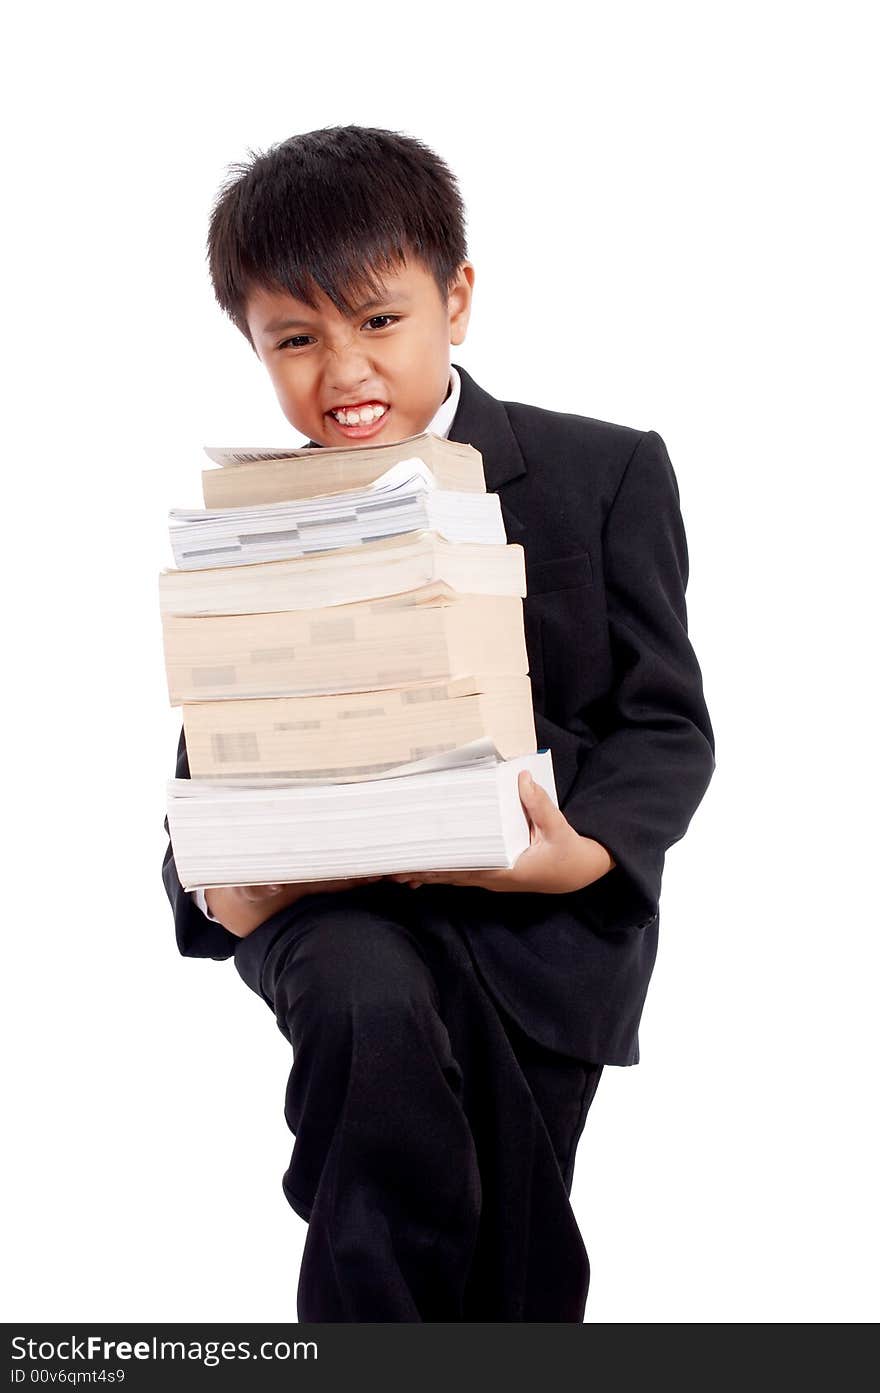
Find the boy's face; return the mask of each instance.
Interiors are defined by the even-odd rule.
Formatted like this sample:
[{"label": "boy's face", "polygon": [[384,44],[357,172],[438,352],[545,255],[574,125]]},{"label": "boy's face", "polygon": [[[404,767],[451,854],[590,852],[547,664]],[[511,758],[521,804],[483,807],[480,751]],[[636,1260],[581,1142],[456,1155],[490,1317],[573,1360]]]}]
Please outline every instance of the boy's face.
[{"label": "boy's face", "polygon": [[[326,446],[390,443],[424,431],[449,391],[450,347],[464,341],[469,316],[474,274],[472,263],[465,261],[445,302],[432,275],[418,259],[411,259],[401,267],[376,277],[387,293],[381,301],[367,304],[350,320],[320,291],[316,310],[284,291],[254,290],[247,302],[247,322],[257,353],[267,369],[286,419],[309,439]],[[339,422],[331,412],[337,408],[363,409],[368,419],[354,424]],[[366,408],[384,406],[384,414],[377,417]]]}]

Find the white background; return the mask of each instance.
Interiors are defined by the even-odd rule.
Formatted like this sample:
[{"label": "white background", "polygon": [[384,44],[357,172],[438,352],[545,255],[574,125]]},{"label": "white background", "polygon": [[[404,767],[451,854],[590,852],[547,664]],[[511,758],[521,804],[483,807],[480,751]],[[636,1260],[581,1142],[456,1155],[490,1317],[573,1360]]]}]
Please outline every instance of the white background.
[{"label": "white background", "polygon": [[4,90],[4,524],[6,683],[3,1031],[7,1067],[4,1320],[292,1320],[304,1227],[279,1187],[293,1144],[281,1111],[291,1054],[269,1011],[227,963],[179,958],[161,876],[165,780],[172,773],[181,718],[167,704],[155,577],[170,562],[166,510],[201,503],[202,443],[298,443],[255,356],[214,303],[203,258],[209,206],[230,164],[300,131],[350,122],[399,129],[427,141],[460,177],[477,280],[468,342],[453,355],[494,395],[659,431],[678,475],[691,558],[689,616],[717,740],[717,774],[689,832],[666,860],[660,951],[641,1030],[642,1064],[605,1072],[578,1153],[573,1200],[593,1265],[587,1319],[608,1322],[863,1321],[874,1318],[877,921],[873,821],[877,715],[870,557],[876,552],[877,395],[876,146],[870,139],[877,53],[869,41],[868,6],[765,3],[492,7],[228,5],[42,7],[15,19]]}]

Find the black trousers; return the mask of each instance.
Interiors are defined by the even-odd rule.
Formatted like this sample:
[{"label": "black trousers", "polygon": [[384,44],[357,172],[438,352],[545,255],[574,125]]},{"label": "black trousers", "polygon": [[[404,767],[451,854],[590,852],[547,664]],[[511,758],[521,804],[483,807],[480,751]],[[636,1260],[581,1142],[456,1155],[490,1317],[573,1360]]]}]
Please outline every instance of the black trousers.
[{"label": "black trousers", "polygon": [[583,1321],[590,1275],[589,1260],[570,1203],[576,1149],[603,1067],[556,1053],[528,1038],[487,991],[453,915],[441,911],[457,887],[410,887],[383,882],[357,891],[314,895],[267,921],[236,946],[235,964],[244,981],[268,1003],[294,1054],[285,1099],[285,1119],[297,1140],[281,1184],[292,1208],[309,1224],[298,1284],[297,1317],[306,1322]]}]

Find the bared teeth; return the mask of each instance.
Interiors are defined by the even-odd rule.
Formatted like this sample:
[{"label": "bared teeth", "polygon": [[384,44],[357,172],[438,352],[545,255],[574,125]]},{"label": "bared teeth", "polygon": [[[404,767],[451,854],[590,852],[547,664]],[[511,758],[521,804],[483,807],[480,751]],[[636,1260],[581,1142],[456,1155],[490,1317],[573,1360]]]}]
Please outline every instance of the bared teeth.
[{"label": "bared teeth", "polygon": [[335,410],[330,412],[339,423],[349,425],[368,424],[378,419],[384,414],[387,409],[384,405],[375,404],[357,409],[347,409]]}]

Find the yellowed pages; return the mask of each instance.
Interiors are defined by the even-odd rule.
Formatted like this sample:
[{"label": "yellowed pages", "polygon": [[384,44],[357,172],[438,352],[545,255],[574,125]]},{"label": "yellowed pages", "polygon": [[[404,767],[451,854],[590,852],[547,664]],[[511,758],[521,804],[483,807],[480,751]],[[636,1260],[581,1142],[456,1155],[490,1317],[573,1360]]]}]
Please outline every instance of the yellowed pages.
[{"label": "yellowed pages", "polygon": [[419,603],[363,602],[320,610],[273,612],[226,616],[163,616],[162,627],[170,704],[196,701],[321,694],[397,687],[457,677],[478,671],[488,676],[525,674],[528,670],[521,598],[513,596],[436,595]]},{"label": "yellowed pages", "polygon": [[190,773],[193,778],[330,777],[383,772],[391,766],[426,758],[489,737],[503,759],[536,751],[536,742],[529,678],[524,676],[464,678],[452,683],[433,683],[417,687],[321,696],[191,703],[182,706]]},{"label": "yellowed pages", "polygon": [[203,498],[207,509],[266,504],[362,488],[375,481],[393,463],[415,457],[421,458],[434,472],[439,488],[465,492],[486,493],[486,484],[481,454],[471,446],[425,433],[383,446],[353,446],[336,449],[303,447],[285,454],[246,447],[236,450],[207,450],[222,467],[202,471]]}]

